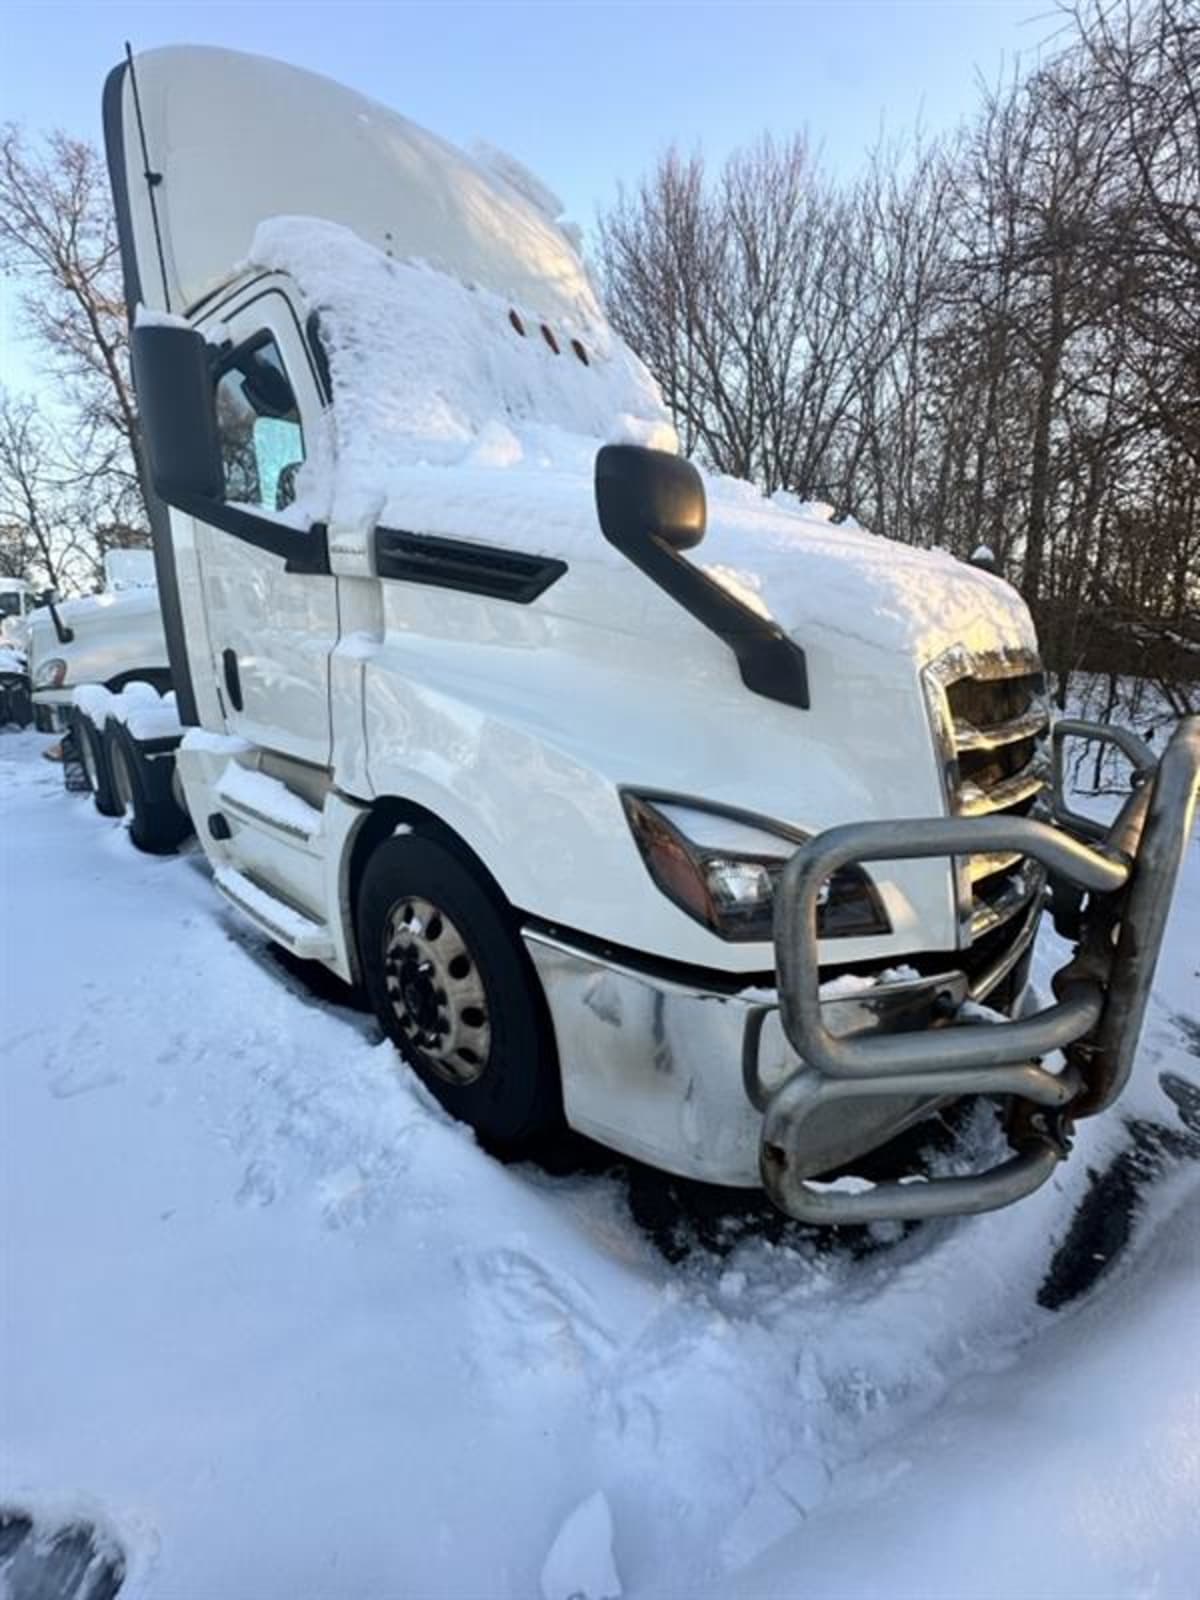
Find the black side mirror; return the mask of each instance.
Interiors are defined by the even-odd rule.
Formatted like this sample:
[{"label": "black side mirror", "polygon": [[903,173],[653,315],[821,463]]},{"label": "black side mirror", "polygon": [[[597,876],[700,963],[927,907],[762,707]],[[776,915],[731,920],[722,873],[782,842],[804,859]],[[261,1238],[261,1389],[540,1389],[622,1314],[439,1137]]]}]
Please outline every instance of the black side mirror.
[{"label": "black side mirror", "polygon": [[703,626],[723,640],[736,657],[742,681],[754,693],[805,710],[810,705],[805,652],[775,624],[748,607],[681,554],[702,542],[706,527],[706,499],[702,479],[692,463],[668,453],[630,445],[608,445],[598,451],[595,468],[595,490],[600,526],[606,539]]},{"label": "black side mirror", "polygon": [[208,345],[201,334],[192,328],[150,323],[134,327],[132,335],[132,366],[148,472],[155,492],[169,504],[192,510],[196,501],[220,501],[225,488],[216,419],[215,392]]},{"label": "black side mirror", "polygon": [[606,445],[598,452],[595,468],[595,487],[599,518],[605,539],[633,559],[634,548],[649,538],[657,538],[675,550],[690,550],[702,542],[706,529],[706,499],[702,478],[690,461],[671,453],[630,445]]},{"label": "black side mirror", "polygon": [[63,645],[73,642],[75,636],[74,631],[63,622],[58,610],[59,596],[56,589],[46,589],[38,598],[39,604],[48,607],[56,635]]}]

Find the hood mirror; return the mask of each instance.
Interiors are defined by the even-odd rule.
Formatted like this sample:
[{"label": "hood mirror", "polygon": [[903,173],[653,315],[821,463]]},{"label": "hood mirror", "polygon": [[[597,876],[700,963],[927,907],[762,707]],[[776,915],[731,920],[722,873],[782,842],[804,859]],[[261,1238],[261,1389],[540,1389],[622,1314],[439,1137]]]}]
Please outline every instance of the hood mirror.
[{"label": "hood mirror", "polygon": [[652,538],[676,551],[691,550],[703,540],[706,528],[706,499],[702,478],[691,462],[674,454],[632,445],[607,445],[598,452],[595,469],[595,488],[599,518],[605,538],[632,559],[636,548]]},{"label": "hood mirror", "polygon": [[631,445],[608,445],[598,451],[595,467],[595,496],[603,536],[678,605],[727,645],[736,658],[741,678],[751,692],[803,710],[810,705],[806,660],[803,650],[773,622],[754,611],[698,567],[685,559],[683,553],[700,545],[706,530],[706,499],[702,477],[689,461],[669,453]]}]

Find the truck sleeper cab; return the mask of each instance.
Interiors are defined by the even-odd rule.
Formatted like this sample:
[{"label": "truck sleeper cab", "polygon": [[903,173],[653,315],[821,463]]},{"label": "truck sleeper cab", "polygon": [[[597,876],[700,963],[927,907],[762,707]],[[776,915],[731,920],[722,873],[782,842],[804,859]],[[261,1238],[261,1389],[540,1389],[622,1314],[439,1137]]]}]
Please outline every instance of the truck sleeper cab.
[{"label": "truck sleeper cab", "polygon": [[[1111,1021],[1112,947],[1044,1017],[974,1028],[959,1016],[968,998],[1016,1014],[1048,883],[1086,951],[1133,893],[1142,830],[1157,843],[1145,876],[1167,899],[1193,803],[1196,730],[1184,728],[1161,779],[1139,747],[1144,783],[1120,823],[1124,867],[1043,821],[1051,767],[1050,723],[1029,615],[1008,586],[944,558],[827,527],[682,463],[650,376],[611,333],[563,233],[521,193],[399,117],[319,78],[255,58],[194,48],[151,52],[111,74],[104,101],[167,642],[186,734],[177,758],[188,807],[223,895],[276,941],[367,987],[383,1028],[441,1101],[499,1149],[523,1146],[565,1120],[612,1147],[689,1177],[766,1189],[792,1215],[830,1222],[988,1208],[1035,1188],[1062,1156],[1072,1107],[1106,1101],[1128,1070],[1133,1034]],[[839,1193],[813,1185],[948,1101],[978,1092],[1005,1105],[1013,1152],[993,1173]],[[1078,1054],[1058,1076],[1036,1058],[1061,1045]],[[1104,1072],[1086,1071],[1105,1025]]]}]

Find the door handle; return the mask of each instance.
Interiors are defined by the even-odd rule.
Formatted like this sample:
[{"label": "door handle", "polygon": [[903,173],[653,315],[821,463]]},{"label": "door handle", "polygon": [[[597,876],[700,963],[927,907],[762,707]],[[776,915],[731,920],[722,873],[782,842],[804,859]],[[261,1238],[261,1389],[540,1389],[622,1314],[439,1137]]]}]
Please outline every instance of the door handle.
[{"label": "door handle", "polygon": [[222,657],[224,680],[230,702],[235,710],[239,712],[243,710],[243,700],[237,656],[234,650],[227,648],[223,651]]}]

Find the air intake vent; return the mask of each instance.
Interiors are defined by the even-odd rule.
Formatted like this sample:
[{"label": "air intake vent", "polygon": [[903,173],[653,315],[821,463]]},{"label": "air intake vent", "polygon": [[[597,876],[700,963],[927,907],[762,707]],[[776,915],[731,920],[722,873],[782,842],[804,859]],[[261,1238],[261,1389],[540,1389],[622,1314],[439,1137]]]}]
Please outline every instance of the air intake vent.
[{"label": "air intake vent", "polygon": [[521,604],[531,603],[568,570],[564,561],[468,542],[379,527],[375,531],[376,569],[380,577],[452,589]]}]

